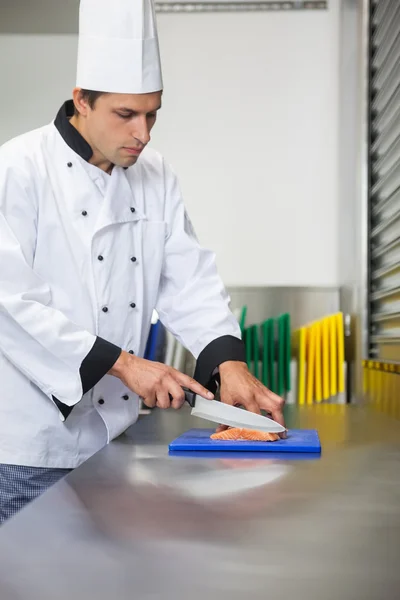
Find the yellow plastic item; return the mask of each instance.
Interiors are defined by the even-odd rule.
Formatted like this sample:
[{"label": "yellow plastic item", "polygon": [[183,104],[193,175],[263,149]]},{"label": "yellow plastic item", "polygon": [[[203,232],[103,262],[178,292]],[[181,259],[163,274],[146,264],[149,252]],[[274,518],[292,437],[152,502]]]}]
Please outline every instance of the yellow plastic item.
[{"label": "yellow plastic item", "polygon": [[297,338],[298,360],[298,399],[299,405],[305,405],[306,378],[306,339],[307,331],[304,326],[297,331]]},{"label": "yellow plastic item", "polygon": [[336,316],[337,339],[338,343],[338,389],[339,393],[343,393],[345,390],[345,353],[344,330],[344,322],[343,313],[339,312]]},{"label": "yellow plastic item", "polygon": [[329,326],[330,332],[329,336],[330,340],[330,390],[331,396],[336,396],[337,394],[338,370],[337,366],[338,362],[337,355],[337,337],[336,316],[329,316]]},{"label": "yellow plastic item", "polygon": [[329,335],[330,331],[329,326],[329,318],[324,318],[321,323],[322,333],[322,382],[323,390],[322,394],[324,400],[328,400],[330,396],[330,371],[329,352],[330,344]]},{"label": "yellow plastic item", "polygon": [[322,402],[322,324],[320,320],[314,324],[315,346],[315,399],[317,403]]},{"label": "yellow plastic item", "polygon": [[306,403],[309,405],[313,404],[314,396],[314,384],[315,362],[315,325],[313,324],[308,327],[307,332],[307,366],[306,373],[307,371],[306,394]]}]

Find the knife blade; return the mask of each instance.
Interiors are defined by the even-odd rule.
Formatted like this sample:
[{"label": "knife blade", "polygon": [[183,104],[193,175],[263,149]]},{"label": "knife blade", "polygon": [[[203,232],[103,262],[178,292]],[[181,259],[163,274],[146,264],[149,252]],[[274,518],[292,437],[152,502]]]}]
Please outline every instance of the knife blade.
[{"label": "knife blade", "polygon": [[245,428],[274,433],[282,433],[286,431],[285,427],[267,417],[253,413],[244,409],[225,404],[219,401],[205,399],[186,388],[183,388],[185,393],[185,399],[191,407],[191,415],[211,421],[220,424],[235,427]]}]

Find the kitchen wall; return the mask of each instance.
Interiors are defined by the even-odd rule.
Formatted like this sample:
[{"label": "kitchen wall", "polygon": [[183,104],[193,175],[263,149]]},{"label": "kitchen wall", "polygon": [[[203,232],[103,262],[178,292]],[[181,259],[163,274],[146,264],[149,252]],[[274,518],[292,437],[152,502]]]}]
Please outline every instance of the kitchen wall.
[{"label": "kitchen wall", "polygon": [[[186,204],[202,242],[216,251],[221,275],[228,286],[302,286],[335,287],[340,284],[342,206],[339,201],[339,1],[331,0],[329,11],[302,11],[267,13],[194,14],[159,14],[159,29],[165,81],[164,104],[153,137],[153,145],[163,153],[179,174]],[[15,135],[49,122],[74,85],[77,41],[75,33],[78,1],[42,0],[3,0],[0,4],[0,143]]]}]

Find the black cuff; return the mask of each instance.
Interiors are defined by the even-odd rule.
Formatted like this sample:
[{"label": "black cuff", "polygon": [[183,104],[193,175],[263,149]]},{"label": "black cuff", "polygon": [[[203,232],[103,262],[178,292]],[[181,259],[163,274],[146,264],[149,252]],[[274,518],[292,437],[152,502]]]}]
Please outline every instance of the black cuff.
[{"label": "black cuff", "polygon": [[221,363],[228,361],[233,361],[246,362],[245,346],[243,341],[233,336],[227,335],[216,339],[205,347],[198,358],[194,375],[194,379],[211,391],[215,393],[217,385],[217,378],[212,374]]},{"label": "black cuff", "polygon": [[103,378],[113,366],[118,359],[122,351],[121,348],[99,337],[97,337],[94,345],[89,353],[83,361],[80,369],[80,373],[82,382],[83,394],[87,393],[91,389]]},{"label": "black cuff", "polygon": [[[91,389],[105,376],[118,359],[122,351],[119,347],[99,337],[98,336],[91,350],[82,362],[80,369],[80,374],[82,383],[83,395]],[[73,408],[62,403],[58,399],[53,396],[53,400],[66,420]]]}]

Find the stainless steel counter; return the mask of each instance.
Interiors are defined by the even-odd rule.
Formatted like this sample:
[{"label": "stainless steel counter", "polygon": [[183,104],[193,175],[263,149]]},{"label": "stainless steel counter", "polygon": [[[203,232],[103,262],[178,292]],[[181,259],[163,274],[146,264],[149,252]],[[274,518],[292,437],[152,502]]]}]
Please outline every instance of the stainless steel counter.
[{"label": "stainless steel counter", "polygon": [[309,456],[309,460],[262,455],[242,457],[232,454],[218,458],[168,456],[167,443],[189,427],[210,425],[190,418],[186,408],[179,412],[154,412],[38,499],[0,529],[0,600],[125,600],[140,599],[263,600],[272,594],[275,599],[338,600],[378,600],[398,598],[400,591],[400,421],[354,406],[316,406],[301,410],[288,406],[287,427],[318,428],[323,448],[321,457]]}]

